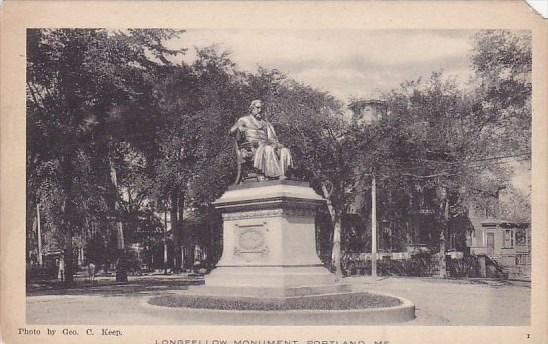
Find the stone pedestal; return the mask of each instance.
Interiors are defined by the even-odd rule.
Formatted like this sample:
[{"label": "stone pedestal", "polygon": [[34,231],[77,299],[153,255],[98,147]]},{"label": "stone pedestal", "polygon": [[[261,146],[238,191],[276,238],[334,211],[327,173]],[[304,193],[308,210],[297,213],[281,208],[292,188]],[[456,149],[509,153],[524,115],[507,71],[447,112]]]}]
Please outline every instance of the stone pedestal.
[{"label": "stone pedestal", "polygon": [[213,204],[221,211],[223,219],[223,254],[215,269],[205,278],[206,291],[224,295],[258,296],[265,297],[285,297],[311,295],[350,291],[350,286],[335,283],[335,277],[321,263],[316,253],[315,226],[315,211],[326,201],[310,188],[307,183],[284,180],[244,184],[232,187]]}]

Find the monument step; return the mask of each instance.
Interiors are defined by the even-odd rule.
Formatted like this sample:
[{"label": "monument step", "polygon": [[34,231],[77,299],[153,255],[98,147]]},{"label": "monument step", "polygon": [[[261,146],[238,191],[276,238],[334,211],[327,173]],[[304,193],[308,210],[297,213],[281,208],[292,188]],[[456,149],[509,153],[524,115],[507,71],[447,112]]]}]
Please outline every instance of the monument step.
[{"label": "monument step", "polygon": [[320,285],[331,285],[335,284],[336,280],[335,276],[322,266],[288,267],[266,267],[219,267],[214,270],[205,278],[207,286],[233,287],[237,288],[242,287],[259,287],[266,288],[270,287],[277,288],[293,288],[311,285],[315,286]]}]

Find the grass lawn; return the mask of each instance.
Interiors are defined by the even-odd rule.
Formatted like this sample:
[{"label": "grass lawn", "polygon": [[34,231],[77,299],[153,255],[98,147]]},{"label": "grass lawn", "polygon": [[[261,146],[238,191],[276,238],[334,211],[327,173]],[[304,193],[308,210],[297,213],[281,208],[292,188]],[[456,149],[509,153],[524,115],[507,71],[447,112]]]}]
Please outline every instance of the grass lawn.
[{"label": "grass lawn", "polygon": [[184,307],[202,309],[233,310],[252,310],[261,311],[284,310],[340,310],[391,307],[401,305],[400,301],[396,298],[366,293],[349,293],[345,294],[296,297],[282,299],[247,297],[227,297],[195,295],[166,295],[151,298],[148,302],[153,305],[169,307]]}]

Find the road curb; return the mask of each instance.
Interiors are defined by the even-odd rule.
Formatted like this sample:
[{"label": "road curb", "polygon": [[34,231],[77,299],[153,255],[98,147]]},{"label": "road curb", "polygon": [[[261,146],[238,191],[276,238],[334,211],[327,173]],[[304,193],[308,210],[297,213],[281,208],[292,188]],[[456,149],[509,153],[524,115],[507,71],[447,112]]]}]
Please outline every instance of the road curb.
[{"label": "road curb", "polygon": [[396,298],[401,301],[401,305],[391,307],[339,310],[295,310],[275,311],[225,310],[199,309],[183,307],[170,307],[154,305],[147,302],[152,298],[147,298],[141,303],[143,307],[169,313],[209,324],[232,325],[354,325],[366,325],[400,323],[415,319],[415,305],[409,300],[391,294],[367,291],[371,294]]}]

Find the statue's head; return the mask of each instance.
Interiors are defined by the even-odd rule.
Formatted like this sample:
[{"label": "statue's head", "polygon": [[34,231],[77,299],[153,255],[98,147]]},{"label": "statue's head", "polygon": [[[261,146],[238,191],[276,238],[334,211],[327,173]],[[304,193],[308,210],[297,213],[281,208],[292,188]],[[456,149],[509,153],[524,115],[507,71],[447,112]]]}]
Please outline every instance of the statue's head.
[{"label": "statue's head", "polygon": [[262,105],[262,101],[257,99],[252,101],[249,108],[249,112],[254,116],[260,119],[262,116],[261,117]]}]

